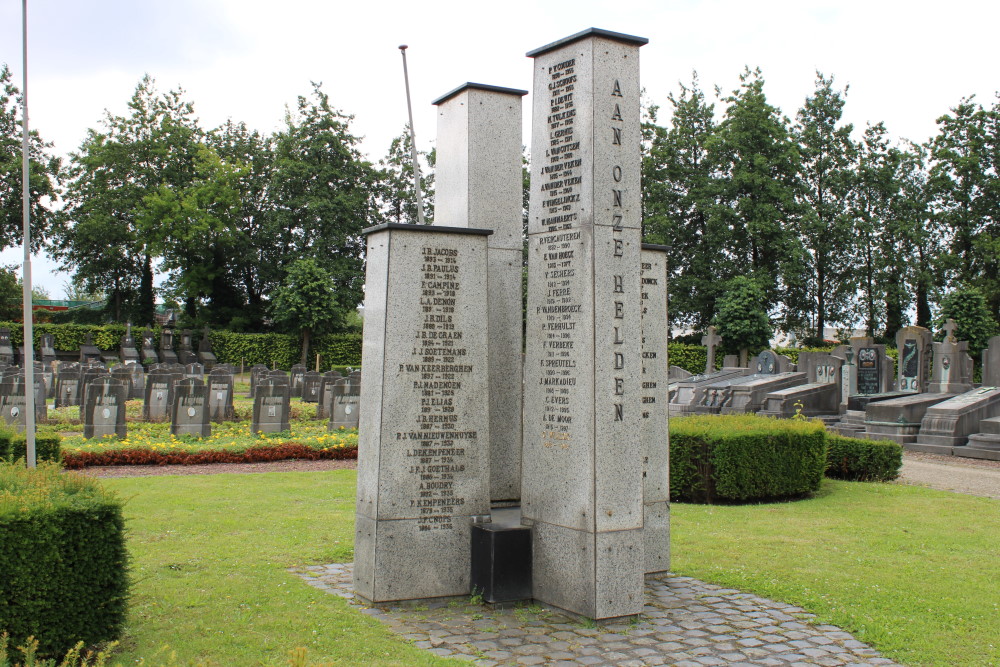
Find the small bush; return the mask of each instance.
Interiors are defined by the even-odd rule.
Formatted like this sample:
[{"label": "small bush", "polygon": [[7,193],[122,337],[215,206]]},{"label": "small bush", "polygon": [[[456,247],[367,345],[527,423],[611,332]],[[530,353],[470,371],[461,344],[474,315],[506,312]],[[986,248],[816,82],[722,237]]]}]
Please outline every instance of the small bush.
[{"label": "small bush", "polygon": [[779,420],[747,415],[698,415],[670,420],[670,487],[672,500],[703,503],[726,502],[742,502],[803,496],[819,489],[826,462],[825,432],[822,423],[791,420]]},{"label": "small bush", "polygon": [[[12,462],[21,459],[27,459],[27,443],[26,436],[22,433],[18,433],[8,428],[0,427],[0,461]],[[61,457],[61,438],[58,434],[50,433],[36,433],[35,440],[35,447],[36,461],[59,461]]]},{"label": "small bush", "polygon": [[97,481],[75,474],[62,472],[57,463],[44,463],[30,470],[21,465],[2,463],[0,467],[0,581],[0,629],[7,631],[14,645],[22,645],[32,636],[38,641],[40,655],[63,655],[81,641],[88,646],[118,638],[125,620],[128,589],[127,557],[121,501],[112,493],[105,491]]},{"label": "small bush", "polygon": [[902,463],[902,447],[897,443],[887,440],[878,441],[845,437],[828,433],[827,438],[828,446],[826,476],[834,478],[859,481],[890,481],[898,478]]}]

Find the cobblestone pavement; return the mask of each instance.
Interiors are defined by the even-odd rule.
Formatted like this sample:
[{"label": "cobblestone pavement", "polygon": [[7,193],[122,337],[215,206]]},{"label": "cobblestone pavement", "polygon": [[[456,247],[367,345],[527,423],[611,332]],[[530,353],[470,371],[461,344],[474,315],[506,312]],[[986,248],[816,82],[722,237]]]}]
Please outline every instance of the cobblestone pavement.
[{"label": "cobblestone pavement", "polygon": [[[812,624],[813,615],[796,607],[669,573],[646,577],[646,604],[641,616],[633,621],[592,624],[537,604],[499,611],[461,598],[424,604],[373,608],[358,605],[362,612],[379,619],[400,636],[438,655],[467,660],[479,665],[593,665],[702,667],[716,665],[833,666],[844,665],[891,665],[896,664],[835,626]],[[304,567],[294,571],[316,588],[353,600],[350,563]]]}]

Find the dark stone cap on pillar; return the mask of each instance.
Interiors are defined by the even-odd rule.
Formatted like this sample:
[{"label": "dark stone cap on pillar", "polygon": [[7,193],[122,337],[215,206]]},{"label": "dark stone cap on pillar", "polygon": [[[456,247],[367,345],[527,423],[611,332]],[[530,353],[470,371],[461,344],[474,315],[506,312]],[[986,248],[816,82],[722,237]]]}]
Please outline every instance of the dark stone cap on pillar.
[{"label": "dark stone cap on pillar", "polygon": [[588,37],[602,37],[608,39],[638,46],[642,46],[648,43],[649,39],[597,28],[590,28],[528,52],[526,54],[527,57],[536,57],[544,54],[548,52]]},{"label": "dark stone cap on pillar", "polygon": [[432,105],[439,105],[453,97],[468,89],[472,89],[521,96],[527,95],[528,91],[519,89],[509,88],[471,82],[467,82],[433,101]]}]

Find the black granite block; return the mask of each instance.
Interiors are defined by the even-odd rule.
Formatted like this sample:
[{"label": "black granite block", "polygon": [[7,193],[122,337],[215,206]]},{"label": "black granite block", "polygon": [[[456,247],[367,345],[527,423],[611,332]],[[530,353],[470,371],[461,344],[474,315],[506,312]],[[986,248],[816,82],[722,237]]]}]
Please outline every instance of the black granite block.
[{"label": "black granite block", "polygon": [[471,584],[474,593],[480,593],[487,603],[501,603],[530,599],[532,591],[532,566],[531,533],[529,528],[521,526],[512,527],[493,524],[475,524],[471,532]]}]

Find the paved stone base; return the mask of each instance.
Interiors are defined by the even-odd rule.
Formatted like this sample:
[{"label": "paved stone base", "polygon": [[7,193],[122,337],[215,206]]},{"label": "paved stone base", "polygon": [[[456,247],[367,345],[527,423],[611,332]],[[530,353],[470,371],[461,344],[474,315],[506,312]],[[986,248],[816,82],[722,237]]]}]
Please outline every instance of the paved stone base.
[{"label": "paved stone base", "polygon": [[[467,599],[374,608],[359,606],[362,612],[380,619],[402,637],[438,655],[468,660],[479,665],[672,665],[678,667],[702,667],[716,665],[819,665],[831,667],[842,665],[895,665],[836,626],[811,624],[814,616],[796,607],[668,573],[646,576],[646,600],[642,616],[630,622],[597,623],[575,620],[557,610],[534,604],[511,609],[492,609]],[[310,585],[353,601],[352,564],[333,564],[307,567],[296,570]]]}]

